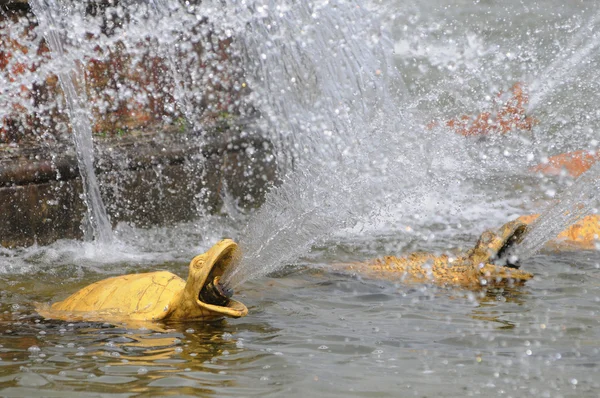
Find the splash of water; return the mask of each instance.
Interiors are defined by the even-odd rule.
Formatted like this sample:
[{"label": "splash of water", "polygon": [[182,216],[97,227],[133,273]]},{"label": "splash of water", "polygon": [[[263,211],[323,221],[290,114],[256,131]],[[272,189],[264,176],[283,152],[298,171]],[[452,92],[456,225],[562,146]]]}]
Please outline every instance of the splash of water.
[{"label": "splash of water", "polygon": [[[389,128],[402,117],[391,117],[391,113],[401,113],[392,101],[382,104],[389,97],[386,91],[386,76],[393,73],[384,54],[378,52],[387,38],[383,31],[372,25],[366,11],[354,2],[311,3],[306,1],[296,2],[254,2],[247,8],[231,2],[227,11],[245,19],[245,30],[236,36],[242,38],[241,47],[245,52],[247,75],[254,93],[253,100],[261,106],[261,111],[268,119],[273,141],[279,144],[280,153],[288,152],[293,168],[284,178],[280,186],[268,195],[266,202],[250,220],[240,239],[240,245],[244,253],[243,261],[222,279],[233,287],[248,279],[267,273],[294,259],[315,241],[359,216],[356,211],[368,204],[365,200],[368,181],[372,181],[389,166],[384,158],[380,164],[373,163],[372,153],[378,150],[385,139],[374,130]],[[378,168],[380,173],[367,173]]]},{"label": "splash of water", "polygon": [[528,108],[528,112],[532,112],[541,105],[542,102],[555,91],[557,87],[568,84],[574,80],[579,76],[579,71],[585,68],[591,64],[585,61],[597,50],[600,45],[600,32],[594,30],[600,18],[600,12],[591,17],[586,25],[579,28],[578,32],[573,36],[560,54],[544,71],[540,73],[540,77],[531,82],[530,89],[532,93]]},{"label": "splash of water", "polygon": [[[135,271],[140,266],[150,267],[159,264],[184,264],[197,255],[207,251],[212,244],[224,236],[232,236],[238,225],[224,217],[208,216],[200,221],[183,223],[168,227],[136,228],[124,223],[118,223],[113,231],[115,238],[110,242],[89,242],[73,240],[59,240],[48,245],[35,245],[28,247],[10,249],[0,248],[0,277],[4,274],[26,274],[35,273],[65,276],[69,273],[75,272],[74,276],[81,277],[85,272],[119,274]],[[208,226],[207,233],[202,226]]]},{"label": "splash of water", "polygon": [[[173,33],[170,25],[172,21],[170,3],[166,0],[150,0],[155,18],[158,22],[158,26],[155,32],[155,36],[160,46],[159,53],[164,54],[170,74],[174,82],[174,88],[173,92],[175,100],[182,110],[186,118],[186,122],[189,123],[195,118],[193,116],[194,110],[189,98],[188,90],[186,90],[186,80],[180,69],[181,58],[177,54],[179,46],[177,35]],[[141,13],[136,12],[131,14],[135,17],[141,15]],[[140,20],[137,23],[145,23],[148,21]],[[178,10],[174,10],[174,14]]]},{"label": "splash of water", "polygon": [[72,135],[77,155],[79,169],[83,184],[83,199],[86,206],[86,222],[84,226],[84,237],[88,240],[93,240],[104,243],[110,242],[113,238],[112,229],[100,192],[94,169],[93,145],[91,121],[91,115],[86,95],[84,73],[81,60],[73,59],[65,50],[61,36],[66,35],[65,22],[69,17],[68,10],[62,7],[54,0],[32,0],[30,4],[37,18],[54,58],[58,58],[63,64],[63,68],[56,71],[64,94],[68,113],[72,127]]},{"label": "splash of water", "polygon": [[597,162],[587,171],[580,176],[571,186],[564,190],[551,206],[547,208],[529,228],[522,242],[514,246],[507,256],[515,256],[520,261],[526,260],[539,251],[547,241],[557,236],[560,232],[589,214],[594,212],[600,190],[600,162]]},{"label": "splash of water", "polygon": [[457,157],[467,143],[441,129],[425,130],[417,120],[418,112],[409,107],[408,92],[390,57],[392,46],[381,18],[363,3],[338,1],[318,2],[255,1],[246,9],[232,1],[221,20],[228,21],[227,11],[244,20],[244,31],[237,34],[244,50],[250,87],[254,90],[254,99],[268,119],[273,141],[286,144],[282,150],[292,153],[292,168],[285,176],[280,186],[270,192],[264,205],[250,219],[240,238],[240,246],[244,254],[238,265],[228,270],[221,280],[232,287],[275,270],[294,261],[317,241],[322,241],[341,228],[351,227],[361,220],[372,218],[391,209],[404,214],[416,211],[430,193],[464,180],[467,170],[483,170],[466,156]]},{"label": "splash of water", "polygon": [[[93,43],[107,50],[117,43],[138,60],[149,52],[141,44],[157,39],[159,46],[151,45],[151,56],[165,56],[173,78],[181,90],[173,96],[178,100],[199,101],[199,87],[211,79],[219,85],[218,73],[209,68],[205,76],[189,76],[181,57],[192,43],[200,42],[204,48],[218,47],[220,41],[233,40],[230,54],[244,59],[245,79],[231,79],[231,86],[249,86],[252,90],[250,101],[262,114],[260,125],[278,150],[277,159],[282,171],[282,183],[268,196],[266,205],[251,217],[243,232],[238,233],[245,256],[242,263],[228,275],[233,286],[293,262],[314,244],[357,222],[393,211],[397,219],[416,213],[437,192],[451,203],[451,196],[466,179],[496,175],[503,178],[515,170],[522,171],[524,164],[505,139],[474,143],[450,134],[441,127],[430,130],[421,127],[432,120],[430,113],[444,107],[442,91],[468,97],[461,75],[451,75],[447,80],[455,84],[429,89],[430,104],[424,115],[416,111],[419,102],[428,101],[424,94],[411,95],[391,60],[392,44],[384,25],[386,21],[380,6],[358,1],[230,1],[203,1],[200,5],[175,6],[171,4],[163,19],[144,5],[145,15],[131,9],[132,18],[138,23],[124,23],[115,27],[115,34],[95,38]],[[485,63],[467,72],[487,82],[488,71],[482,69],[485,65],[497,68],[492,74],[506,76],[498,64]],[[494,56],[494,46],[477,42],[469,58],[475,62],[481,58],[480,47]],[[583,37],[572,43],[585,57],[592,52]],[[217,56],[207,50],[201,62],[210,66]],[[431,43],[421,34],[407,31],[426,47]],[[474,197],[466,193],[460,200],[470,206]],[[165,47],[176,45],[181,49],[165,55]],[[554,89],[554,85],[545,89],[538,105]],[[178,104],[188,120],[198,115],[188,115],[187,106]],[[100,28],[80,25],[78,30],[91,29],[98,33]],[[155,10],[164,9],[165,4],[155,0]],[[114,96],[132,95],[115,89]],[[212,23],[199,26],[197,21],[205,19]],[[504,188],[488,190],[488,197]],[[109,13],[123,11],[120,5]],[[536,96],[537,85],[530,93]],[[558,83],[562,75],[553,76]],[[164,95],[157,90],[152,95]]]}]

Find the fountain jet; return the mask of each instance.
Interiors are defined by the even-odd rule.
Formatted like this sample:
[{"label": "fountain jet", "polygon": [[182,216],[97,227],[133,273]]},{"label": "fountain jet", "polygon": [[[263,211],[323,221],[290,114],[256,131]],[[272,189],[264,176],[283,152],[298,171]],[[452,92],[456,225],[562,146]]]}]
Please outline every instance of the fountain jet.
[{"label": "fountain jet", "polygon": [[504,253],[504,258],[512,258],[521,262],[535,254],[543,247],[546,242],[555,237],[565,229],[593,212],[597,204],[598,192],[600,192],[600,162],[596,162],[589,170],[584,173],[568,188],[561,193],[558,197],[528,228],[528,232],[523,238],[521,242],[514,245]]},{"label": "fountain jet", "polygon": [[98,182],[94,170],[94,163],[91,115],[85,90],[85,77],[82,65],[82,60],[77,60],[65,51],[62,36],[66,34],[64,23],[70,16],[63,14],[66,9],[54,0],[31,0],[30,4],[52,53],[52,57],[60,60],[64,67],[56,72],[65,97],[68,113],[71,123],[72,136],[77,155],[79,170],[83,184],[83,199],[86,206],[86,221],[83,227],[85,239],[107,244],[113,240],[112,227],[101,196]]}]

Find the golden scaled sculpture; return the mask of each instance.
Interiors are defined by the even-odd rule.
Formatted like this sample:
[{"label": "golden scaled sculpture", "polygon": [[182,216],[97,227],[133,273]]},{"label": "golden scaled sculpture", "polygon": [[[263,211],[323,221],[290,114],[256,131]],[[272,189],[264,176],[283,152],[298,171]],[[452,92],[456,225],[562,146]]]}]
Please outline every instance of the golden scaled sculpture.
[{"label": "golden scaled sculpture", "polygon": [[428,253],[418,252],[402,257],[388,256],[365,263],[345,264],[334,265],[336,269],[353,272],[369,278],[389,280],[410,283],[426,283],[444,286],[454,286],[472,288],[477,288],[487,286],[500,286],[514,284],[521,284],[533,277],[530,273],[518,269],[517,265],[504,261],[507,265],[497,265],[493,262],[499,262],[505,250],[515,243],[521,240],[526,231],[527,225],[516,219],[504,225],[497,232],[485,231],[480,237],[474,248],[455,258],[445,255],[438,256]]},{"label": "golden scaled sculpture", "polygon": [[248,311],[245,305],[231,298],[231,292],[219,283],[219,278],[232,263],[237,246],[232,240],[226,239],[217,243],[205,253],[197,256],[190,261],[188,278],[186,282],[178,276],[167,271],[160,271],[148,273],[126,275],[109,278],[92,284],[78,291],[63,301],[55,303],[50,306],[38,306],[38,313],[46,318],[74,321],[93,321],[130,324],[142,321],[183,320],[197,320],[208,321],[226,317],[244,317]]}]

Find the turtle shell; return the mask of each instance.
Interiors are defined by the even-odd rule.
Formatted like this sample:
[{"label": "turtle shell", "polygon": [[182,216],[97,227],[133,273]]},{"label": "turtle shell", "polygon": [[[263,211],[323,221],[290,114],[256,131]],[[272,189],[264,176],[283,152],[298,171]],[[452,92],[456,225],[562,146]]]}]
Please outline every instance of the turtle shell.
[{"label": "turtle shell", "polygon": [[112,277],[92,284],[78,291],[66,299],[51,306],[38,306],[37,310],[43,317],[64,320],[81,320],[126,323],[133,321],[156,321],[168,319],[212,320],[224,317],[241,317],[246,315],[248,310],[245,305],[229,297],[217,297],[213,303],[207,297],[214,299],[215,295],[205,294],[208,287],[218,283],[220,277],[234,262],[238,246],[232,240],[226,239],[217,243],[207,252],[197,256],[190,262],[189,273],[187,281],[168,271],[161,271]]},{"label": "turtle shell", "polygon": [[133,320],[147,320],[152,321],[164,319],[170,313],[169,309],[174,299],[185,288],[186,282],[178,276],[168,271],[160,271],[148,273],[125,275],[110,278],[96,282],[78,291],[63,301],[55,303],[50,307],[51,314],[42,314],[49,318],[56,318],[68,320],[103,320],[125,318]]}]

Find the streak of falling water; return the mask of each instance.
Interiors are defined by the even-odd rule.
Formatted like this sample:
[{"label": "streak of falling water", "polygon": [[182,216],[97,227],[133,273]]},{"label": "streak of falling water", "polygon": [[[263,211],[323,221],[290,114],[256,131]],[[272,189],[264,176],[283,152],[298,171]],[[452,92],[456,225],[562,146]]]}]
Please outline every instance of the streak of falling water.
[{"label": "streak of falling water", "polygon": [[85,90],[84,72],[80,61],[72,59],[65,51],[61,37],[65,33],[62,27],[63,18],[68,18],[68,15],[64,15],[60,5],[54,0],[31,0],[30,4],[51,50],[52,56],[62,61],[63,67],[55,72],[59,79],[64,94],[68,112],[72,127],[72,135],[77,155],[79,169],[83,184],[84,200],[86,207],[86,222],[84,226],[84,236],[86,240],[94,240],[101,243],[107,243],[113,240],[112,228],[101,196],[97,180],[94,171],[93,146],[91,122],[91,114],[87,104],[87,96]]},{"label": "streak of falling water", "polygon": [[525,260],[538,252],[546,242],[555,237],[562,231],[594,211],[597,204],[600,191],[600,162],[597,162],[560,195],[552,205],[542,213],[538,219],[530,226],[528,232],[521,243],[515,246],[507,255],[517,257],[519,261]]}]

